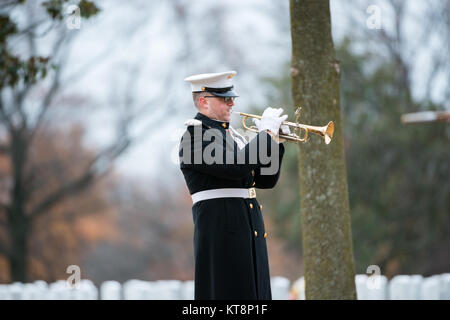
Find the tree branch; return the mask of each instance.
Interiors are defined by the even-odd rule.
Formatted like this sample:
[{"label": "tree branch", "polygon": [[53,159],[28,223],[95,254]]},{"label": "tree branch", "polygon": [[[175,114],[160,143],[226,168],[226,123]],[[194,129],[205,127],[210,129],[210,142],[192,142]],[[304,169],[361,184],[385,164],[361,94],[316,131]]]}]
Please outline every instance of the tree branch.
[{"label": "tree branch", "polygon": [[20,4],[20,0],[12,0],[8,2],[4,1],[4,2],[0,4],[0,9],[4,10],[6,7],[11,6],[15,6],[19,4]]},{"label": "tree branch", "polygon": [[0,123],[6,123],[7,126],[9,130],[13,130],[13,128],[14,128],[9,114],[6,113],[4,106],[3,100],[3,96],[4,95],[0,94]]},{"label": "tree branch", "polygon": [[119,142],[118,142],[99,153],[90,163],[85,171],[80,177],[65,184],[58,190],[48,196],[31,210],[29,216],[34,219],[40,216],[49,210],[55,205],[73,195],[81,192],[91,185],[94,181],[106,175],[112,167],[113,161],[125,151],[130,144],[130,140],[126,137],[119,139]]},{"label": "tree branch", "polygon": [[[51,105],[55,95],[60,87],[60,80],[62,69],[62,67],[64,64],[61,59],[58,68],[56,68],[55,72],[51,86],[49,90],[45,96],[41,104],[40,110],[38,114],[35,122],[34,127],[31,131],[30,136],[30,140],[32,140],[41,125],[42,121]],[[61,51],[62,45],[66,39],[66,35],[64,31],[60,35],[59,39],[55,44],[52,51],[55,56]]]},{"label": "tree branch", "polygon": [[23,104],[24,104],[25,97],[28,93],[31,88],[31,83],[26,83],[24,89],[20,91],[16,91],[14,97],[15,103],[14,101],[16,111],[19,113],[21,121],[20,128],[22,129],[27,128],[28,124],[28,119],[26,113],[25,113]]},{"label": "tree branch", "polygon": [[41,106],[40,111],[34,124],[34,126],[30,133],[30,140],[32,140],[41,125],[44,118],[47,112],[51,105],[51,103],[60,85],[60,69],[57,69],[51,86],[44,99]]},{"label": "tree branch", "polygon": [[84,174],[79,178],[64,185],[60,189],[53,193],[48,196],[33,209],[30,212],[30,218],[34,219],[46,212],[59,202],[69,197],[70,195],[78,193],[84,189],[91,184],[95,177],[90,168],[88,168]]}]

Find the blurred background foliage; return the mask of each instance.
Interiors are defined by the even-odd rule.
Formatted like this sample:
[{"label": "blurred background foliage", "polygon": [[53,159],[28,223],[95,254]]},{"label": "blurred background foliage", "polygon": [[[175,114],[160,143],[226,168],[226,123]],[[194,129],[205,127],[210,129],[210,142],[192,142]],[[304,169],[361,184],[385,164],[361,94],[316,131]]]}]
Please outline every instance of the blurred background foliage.
[{"label": "blurred background foliage", "polygon": [[[336,46],[336,54],[341,63],[341,92],[344,134],[356,269],[356,273],[365,273],[368,265],[378,264],[387,276],[415,273],[429,275],[450,270],[450,235],[447,231],[450,220],[450,146],[449,142],[450,128],[447,123],[433,123],[418,125],[403,125],[400,121],[401,114],[418,110],[442,110],[445,106],[433,104],[430,100],[414,101],[408,89],[397,84],[399,68],[395,62],[377,57],[370,53],[354,54],[350,48],[352,40],[347,38]],[[282,176],[276,189],[269,191],[264,190],[260,192],[275,223],[277,236],[286,239],[290,250],[296,252],[301,248],[300,240],[301,206],[298,199],[298,186],[297,151],[294,146],[288,146],[282,169]],[[268,96],[268,106],[291,106],[288,71],[284,70],[280,78],[267,79],[271,86],[277,88],[276,93]]]},{"label": "blurred background foliage", "polygon": [[[82,16],[95,21],[76,32],[68,32],[63,17],[69,1],[12,1],[0,3],[0,88],[1,92],[0,143],[0,282],[5,283],[20,279],[12,274],[10,257],[19,253],[12,244],[13,229],[25,226],[11,214],[20,211],[26,225],[24,253],[26,281],[67,279],[66,267],[73,264],[81,266],[82,278],[90,278],[97,284],[106,280],[125,281],[134,278],[147,280],[168,279],[193,279],[193,258],[191,201],[178,168],[170,163],[168,146],[174,133],[162,125],[168,119],[180,125],[195,113],[187,90],[182,80],[185,75],[228,68],[238,70],[241,97],[237,102],[239,110],[260,113],[268,106],[284,108],[293,120],[290,81],[288,1],[245,3],[239,25],[247,26],[236,38],[236,2],[232,7],[223,2],[201,5],[182,0],[162,2],[135,1],[127,3],[116,1],[121,17],[133,17],[128,25],[115,22],[103,26],[104,39],[94,39],[107,54],[94,55],[84,39],[88,60],[80,69],[68,57],[78,48],[72,43],[86,31],[93,33],[109,15],[117,19],[103,1],[75,1],[83,10]],[[401,125],[400,115],[407,112],[449,109],[450,47],[450,1],[426,1],[422,2],[387,0],[377,2],[383,10],[383,28],[375,31],[366,27],[366,9],[372,2],[333,1],[332,18],[341,35],[334,40],[341,71],[341,102],[356,272],[365,273],[368,265],[379,264],[382,273],[389,277],[398,274],[434,274],[450,271],[450,236],[448,232],[450,209],[450,125],[443,123]],[[266,223],[271,274],[296,279],[303,274],[300,243],[301,206],[299,202],[297,146],[287,143],[280,181],[275,189],[258,191]],[[140,143],[132,124],[141,119],[151,120],[142,132],[153,137],[145,158],[145,166],[151,166],[156,158],[160,159],[155,178],[125,174],[117,165],[117,161],[132,145]],[[88,87],[77,87],[75,79],[98,79],[91,71],[103,65],[116,51],[125,58],[126,67],[115,61],[103,81],[91,80],[86,83],[96,90],[86,93]],[[147,51],[161,45],[153,35],[138,34],[147,28],[170,39],[175,39],[164,53],[169,62],[167,67]],[[111,122],[116,131],[110,144],[103,148],[87,142],[104,133]],[[142,46],[133,52],[127,47],[134,36]],[[107,30],[113,30],[115,48],[106,44]],[[145,60],[153,67],[160,66],[159,72],[145,70]],[[157,80],[150,86],[144,74],[152,74]],[[111,118],[97,118],[97,110],[104,110]],[[162,27],[148,26],[148,21],[159,21]],[[281,62],[263,65],[271,57]],[[37,219],[29,216],[41,208]],[[264,30],[260,20],[271,23]],[[245,14],[251,11],[257,18]],[[105,101],[100,97],[107,92]]]}]

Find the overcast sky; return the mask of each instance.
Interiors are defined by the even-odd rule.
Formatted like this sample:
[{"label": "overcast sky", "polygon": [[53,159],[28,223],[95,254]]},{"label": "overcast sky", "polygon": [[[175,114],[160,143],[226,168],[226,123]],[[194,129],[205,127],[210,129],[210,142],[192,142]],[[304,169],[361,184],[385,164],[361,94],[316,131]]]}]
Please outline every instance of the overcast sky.
[{"label": "overcast sky", "polygon": [[[174,1],[183,4],[189,3],[189,21],[180,27],[180,17],[176,17],[169,1],[115,1],[98,1],[103,12],[95,19],[82,23],[79,34],[70,57],[71,71],[76,70],[94,57],[102,57],[82,79],[72,84],[70,91],[80,93],[88,98],[92,107],[91,124],[96,127],[87,138],[88,143],[100,144],[108,139],[110,132],[108,124],[111,120],[108,112],[98,112],[103,108],[122,103],[120,99],[128,87],[133,88],[129,92],[135,105],[143,105],[149,101],[148,112],[136,126],[136,134],[141,135],[153,116],[162,113],[166,107],[173,111],[157,124],[157,129],[145,130],[146,134],[116,163],[119,170],[142,180],[171,184],[181,182],[182,176],[176,163],[178,143],[184,128],[183,122],[196,114],[191,101],[190,85],[182,80],[190,74],[236,70],[235,86],[240,96],[236,103],[235,110],[246,111],[249,105],[260,105],[264,103],[263,88],[258,80],[262,77],[279,74],[280,67],[290,59],[291,49],[290,43],[288,1],[283,5],[274,5],[273,1],[267,0],[199,1]],[[349,4],[341,5],[342,1],[331,1],[332,26],[334,42],[338,42],[349,28],[348,17]],[[362,10],[352,13],[360,18],[360,28],[367,28],[366,21],[370,14]],[[389,12],[381,11],[382,27],[387,27]],[[210,11],[214,6],[221,12],[216,16],[217,11]],[[234,118],[231,123],[238,124],[239,119]],[[223,46],[218,50],[215,40]]]}]

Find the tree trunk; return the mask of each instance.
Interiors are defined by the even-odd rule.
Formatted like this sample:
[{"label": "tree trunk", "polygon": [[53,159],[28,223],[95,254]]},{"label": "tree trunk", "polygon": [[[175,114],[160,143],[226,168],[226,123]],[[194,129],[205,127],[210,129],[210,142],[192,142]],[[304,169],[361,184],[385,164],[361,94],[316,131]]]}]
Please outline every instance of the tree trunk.
[{"label": "tree trunk", "polygon": [[299,172],[301,217],[301,227],[305,276],[306,299],[356,299],[356,291],[354,279],[355,274],[345,161],[340,113],[339,87],[340,83],[340,67],[335,55],[331,32],[329,0],[290,0],[292,48],[291,75],[293,100],[296,107],[302,106],[300,116],[295,119],[301,123],[320,126],[326,125],[331,119],[335,125],[334,136],[330,144],[326,145],[320,137],[314,134],[307,143],[299,145]]},{"label": "tree trunk", "polygon": [[9,232],[11,240],[11,246],[9,255],[10,275],[11,282],[27,282],[27,275],[28,237],[29,233],[28,228],[28,220],[23,214],[16,210],[16,211],[12,213],[13,219],[9,225]]},{"label": "tree trunk", "polygon": [[11,206],[8,210],[8,228],[10,239],[9,259],[10,269],[10,276],[11,282],[27,282],[27,276],[28,240],[30,229],[30,219],[27,217],[24,206],[27,200],[27,193],[24,181],[24,175],[28,149],[26,139],[26,133],[22,132],[15,132],[12,135],[11,150],[11,167],[13,171],[13,181],[14,185],[11,194]]}]

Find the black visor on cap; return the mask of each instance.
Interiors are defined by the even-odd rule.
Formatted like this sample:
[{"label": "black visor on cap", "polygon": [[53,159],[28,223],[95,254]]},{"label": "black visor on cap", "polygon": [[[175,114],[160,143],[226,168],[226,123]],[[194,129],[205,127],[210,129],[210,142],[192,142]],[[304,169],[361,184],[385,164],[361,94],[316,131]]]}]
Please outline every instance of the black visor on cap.
[{"label": "black visor on cap", "polygon": [[231,89],[233,89],[233,86],[229,87],[223,88],[215,88],[205,87],[205,91],[207,91],[216,96],[221,97],[238,97],[237,93]]},{"label": "black visor on cap", "polygon": [[220,93],[208,91],[209,92],[215,96],[222,97],[239,97],[236,92],[232,91],[231,89],[230,91],[228,91],[224,93]]}]

